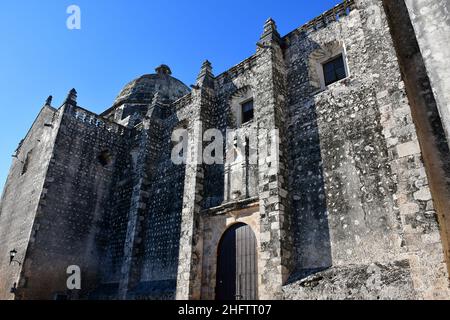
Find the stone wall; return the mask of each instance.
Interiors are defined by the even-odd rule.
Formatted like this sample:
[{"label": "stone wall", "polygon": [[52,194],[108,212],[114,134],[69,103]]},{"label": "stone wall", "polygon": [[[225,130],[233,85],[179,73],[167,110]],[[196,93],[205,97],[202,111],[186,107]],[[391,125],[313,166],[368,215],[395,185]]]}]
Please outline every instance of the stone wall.
[{"label": "stone wall", "polygon": [[438,107],[427,70],[405,3],[401,2],[393,2],[385,1],[384,5],[391,28],[391,32],[399,61],[415,125],[420,145],[433,200],[433,207],[429,203],[429,209],[436,209],[438,216],[442,242],[446,254],[448,269],[450,270],[449,232],[450,228],[450,220],[447,213],[450,207],[450,152],[442,119],[439,113]]},{"label": "stone wall", "polygon": [[[148,158],[145,166],[148,185],[143,194],[141,228],[137,235],[138,239],[136,244],[139,251],[135,253],[136,263],[135,268],[136,276],[135,282],[129,284],[129,296],[144,299],[173,299],[175,295],[179,248],[179,237],[181,225],[181,213],[183,202],[183,195],[185,183],[185,168],[184,164],[176,165],[171,160],[172,148],[174,144],[171,139],[173,130],[180,128],[180,119],[178,119],[175,106],[158,106],[153,110],[150,122],[148,123],[149,139],[148,148],[139,152],[147,152]],[[162,112],[158,112],[158,108],[166,109],[166,113],[171,114],[166,118],[159,118]]]},{"label": "stone wall", "polygon": [[[286,63],[288,67],[289,113],[288,132],[291,146],[290,159],[291,176],[290,187],[294,211],[296,270],[284,288],[286,298],[313,299],[354,299],[449,298],[448,284],[438,226],[416,131],[389,28],[380,1],[357,1],[355,10],[322,28],[295,32],[287,36]],[[312,75],[310,60],[317,57],[317,51],[329,52],[337,44],[342,46],[347,62],[350,77],[321,89]]]},{"label": "stone wall", "polygon": [[[279,38],[274,22],[268,19],[257,54],[249,58],[222,74],[213,79],[209,63],[205,63],[200,73],[198,87],[192,94],[193,100],[191,108],[193,114],[189,117],[190,129],[190,154],[194,160],[201,154],[200,146],[207,146],[207,141],[201,144],[195,143],[195,139],[201,139],[205,131],[211,128],[218,129],[225,138],[227,129],[234,129],[241,146],[248,139],[255,143],[250,147],[258,150],[258,161],[252,166],[246,165],[246,156],[241,154],[241,160],[234,161],[234,157],[228,157],[228,153],[234,152],[229,140],[224,147],[225,163],[220,165],[195,164],[187,166],[185,188],[181,244],[177,291],[177,299],[188,299],[211,298],[214,291],[214,281],[207,289],[205,285],[214,273],[202,273],[202,265],[210,269],[216,256],[212,256],[211,241],[203,231],[204,226],[211,224],[210,219],[199,210],[217,206],[224,216],[216,219],[224,219],[231,214],[227,206],[256,196],[260,200],[257,238],[261,254],[258,261],[260,290],[260,297],[273,299],[281,297],[281,287],[289,272],[292,248],[287,210],[285,183],[288,178],[284,159],[287,153],[280,152],[280,156],[268,153],[272,130],[284,128],[284,110],[286,75]],[[253,121],[240,125],[236,108],[249,99],[253,99],[255,113]],[[203,123],[201,129],[195,126],[196,121]],[[236,150],[237,156],[244,151]]]},{"label": "stone wall", "polygon": [[430,81],[431,87],[434,94],[439,112],[443,123],[447,138],[450,139],[450,109],[449,105],[450,97],[450,64],[448,57],[450,54],[450,44],[448,40],[450,32],[450,3],[447,1],[431,0],[405,0],[412,24]]},{"label": "stone wall", "polygon": [[[99,120],[96,115],[77,107],[75,103],[69,102],[61,109],[62,117],[44,184],[44,189],[34,223],[32,236],[23,273],[24,283],[20,291],[23,299],[53,299],[56,294],[74,294],[73,298],[84,295],[95,287],[97,281],[99,267],[100,247],[96,239],[101,221],[108,206],[109,194],[113,181],[114,169],[124,162],[125,139],[121,139],[127,134],[120,126]],[[81,272],[81,292],[67,292],[67,268],[72,265],[80,266]],[[100,159],[103,154],[106,158]]]},{"label": "stone wall", "polygon": [[[44,181],[52,153],[55,137],[58,130],[61,113],[46,105],[42,109],[36,119],[14,156],[13,161],[3,193],[0,209],[0,262],[0,299],[15,299],[16,297],[11,291],[15,283],[17,288],[24,285],[24,281],[19,281],[21,275],[29,266],[28,262],[24,263],[30,241],[33,241],[32,229],[37,210],[41,197],[45,195]],[[18,253],[10,265],[9,253],[14,248]],[[16,294],[20,296],[19,289]]]},{"label": "stone wall", "polygon": [[211,112],[215,106],[215,99],[213,90],[208,79],[198,79],[197,88],[191,94],[191,100],[189,106],[184,110],[191,115],[186,116],[187,121],[188,139],[188,146],[187,159],[184,184],[183,205],[181,213],[181,222],[176,290],[176,299],[200,299],[201,291],[201,274],[203,243],[202,224],[200,213],[204,197],[204,187],[205,175],[202,161],[203,147],[203,138],[204,128],[210,125]]},{"label": "stone wall", "polygon": [[[279,36],[273,19],[267,20],[254,55],[214,78],[211,64],[206,60],[191,93],[178,79],[175,88],[164,88],[172,95],[188,94],[175,101],[138,87],[146,101],[118,102],[103,114],[107,119],[77,106],[74,89],[59,111],[45,105],[18,151],[7,182],[0,207],[0,242],[5,244],[0,260],[0,298],[51,299],[57,294],[65,294],[72,298],[115,299],[214,299],[217,249],[222,234],[235,222],[247,223],[257,235],[259,299],[410,299],[449,298],[448,277],[444,259],[448,229],[445,213],[450,207],[448,182],[450,154],[439,112],[444,81],[435,81],[435,60],[420,48],[430,41],[421,31],[430,22],[414,15],[413,23],[396,14],[400,9],[387,1],[356,0],[339,5],[284,37]],[[257,163],[250,164],[246,150],[238,150],[231,141],[223,141],[223,163],[207,164],[201,156],[210,143],[202,138],[211,128],[228,138],[226,129],[236,129],[239,144],[257,149]],[[348,77],[325,87],[322,64],[340,54],[344,57]],[[181,128],[188,130],[187,164],[174,164],[171,158],[173,130]],[[66,291],[66,270],[69,265],[78,265],[82,272],[82,291]],[[254,120],[244,124],[239,120],[241,103],[254,100]],[[24,267],[5,260],[12,249],[16,249]],[[133,93],[135,82],[151,80],[157,75],[146,75],[129,84],[124,92]],[[426,10],[439,17],[445,5]],[[159,76],[169,79],[170,68],[158,69]],[[15,296],[9,293],[15,281],[18,288]],[[122,106],[132,117],[123,119]],[[411,31],[418,27],[418,43]]]}]

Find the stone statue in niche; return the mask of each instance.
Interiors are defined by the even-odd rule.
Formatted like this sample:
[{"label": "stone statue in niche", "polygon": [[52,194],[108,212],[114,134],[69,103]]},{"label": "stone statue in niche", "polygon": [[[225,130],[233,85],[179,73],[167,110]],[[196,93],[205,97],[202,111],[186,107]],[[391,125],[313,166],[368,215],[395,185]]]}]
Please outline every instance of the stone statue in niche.
[{"label": "stone statue in niche", "polygon": [[226,202],[242,200],[256,196],[257,188],[257,164],[251,163],[250,158],[250,145],[248,136],[248,132],[242,130],[238,130],[232,133],[233,136],[229,137],[226,152],[225,175],[225,191],[224,202]]}]

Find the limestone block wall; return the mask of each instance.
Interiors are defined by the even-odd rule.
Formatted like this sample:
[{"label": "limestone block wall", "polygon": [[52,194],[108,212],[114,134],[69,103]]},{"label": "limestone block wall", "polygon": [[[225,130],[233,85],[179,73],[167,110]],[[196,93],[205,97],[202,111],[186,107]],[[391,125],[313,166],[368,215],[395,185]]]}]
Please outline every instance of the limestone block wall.
[{"label": "limestone block wall", "polygon": [[448,40],[450,32],[450,4],[448,1],[430,0],[405,0],[405,1],[416,36],[420,48],[430,81],[432,90],[435,97],[439,112],[443,121],[447,139],[450,138],[450,65],[448,58],[450,54],[450,44]]},{"label": "limestone block wall", "polygon": [[[103,284],[118,284],[120,280],[121,271],[124,259],[124,246],[128,222],[128,215],[131,203],[133,187],[133,170],[135,167],[135,162],[133,158],[132,144],[129,144],[131,151],[122,153],[116,158],[111,186],[107,202],[110,205],[105,206],[105,210],[99,225],[99,229],[97,239],[100,249],[101,262],[99,281]],[[99,295],[103,294],[99,291]]]},{"label": "limestone block wall", "polygon": [[[240,162],[233,178],[226,159],[227,147],[226,143],[227,129],[236,130],[239,126],[236,122],[236,111],[233,109],[246,99],[254,98],[252,90],[257,84],[253,69],[255,65],[255,59],[252,57],[212,80],[211,70],[203,70],[200,72],[208,74],[207,78],[199,80],[200,88],[193,91],[192,98],[192,104],[185,109],[191,111],[191,115],[187,116],[189,135],[189,155],[190,159],[197,159],[200,155],[200,164],[188,163],[186,171],[182,231],[181,229],[180,256],[177,289],[177,299],[184,298],[199,299],[206,290],[205,297],[210,298],[215,289],[214,283],[209,283],[207,289],[205,285],[205,277],[202,260],[215,261],[216,257],[209,254],[213,252],[208,249],[205,255],[202,247],[206,244],[211,247],[209,235],[203,233],[203,219],[207,219],[200,210],[220,206],[226,203],[242,200],[259,192],[255,182],[247,193],[243,166],[245,162]],[[199,144],[194,142],[195,138],[202,140],[204,132],[210,129],[220,130],[223,138],[223,150],[224,162],[210,165],[202,162],[201,155],[210,142],[206,140]],[[251,128],[257,129],[256,121],[245,125],[247,129],[238,129],[238,135],[243,141],[249,133]],[[231,188],[238,191],[235,199],[230,198]],[[254,168],[250,174],[253,178],[256,172]],[[243,174],[236,179],[236,175]],[[205,68],[210,68],[207,63]]]},{"label": "limestone block wall", "polygon": [[[142,266],[140,272],[140,282],[147,282],[149,287],[154,281],[155,285],[162,281],[171,282],[172,298],[175,294],[176,278],[178,266],[179,242],[179,237],[181,225],[181,212],[182,208],[185,177],[185,165],[174,164],[171,159],[172,148],[174,144],[171,139],[173,130],[179,128],[180,120],[175,112],[170,116],[160,123],[160,130],[153,133],[150,153],[154,158],[148,170],[148,177],[150,185],[145,203],[145,218],[143,226]],[[155,130],[157,124],[153,122],[150,130]]]},{"label": "limestone block wall", "polygon": [[449,235],[450,225],[450,220],[447,214],[450,207],[450,151],[445,131],[444,117],[441,117],[435,97],[438,93],[433,91],[428,70],[423,56],[406,6],[404,2],[393,2],[385,1],[384,6],[391,28],[391,32],[405,83],[405,87],[411,107],[412,115],[415,123],[430,186],[435,208],[438,214],[442,242],[446,253],[448,269],[450,266]]},{"label": "limestone block wall", "polygon": [[[446,73],[437,71],[448,69],[442,56],[447,50],[442,37],[447,29],[448,8],[446,2],[405,0],[412,22],[399,19],[397,7],[378,0],[352,0],[338,6],[281,39],[273,20],[267,20],[255,54],[217,77],[213,77],[211,63],[205,62],[192,92],[174,102],[146,96],[149,104],[124,105],[133,116],[121,121],[123,110],[111,108],[103,114],[129,127],[107,120],[76,105],[76,92],[72,91],[63,107],[58,110],[45,106],[18,150],[0,204],[0,271],[0,298],[51,299],[59,293],[75,298],[112,299],[214,299],[217,262],[217,249],[222,233],[236,221],[250,225],[256,236],[258,260],[258,295],[262,299],[448,299],[450,295],[444,252],[448,247],[449,173],[450,154],[446,133]],[[226,158],[234,146],[223,144],[224,163],[206,165],[201,155],[211,141],[202,141],[208,129],[217,129],[227,138],[227,129],[236,129],[242,144],[248,138],[256,138],[257,163],[249,166],[245,155],[235,162]],[[344,58],[347,78],[325,87],[322,64],[340,53]],[[175,165],[171,158],[173,129],[184,128],[188,131],[187,164]],[[82,291],[66,291],[66,268],[77,264],[82,270]],[[245,124],[240,124],[240,105],[249,99],[254,99],[254,120]],[[9,264],[9,252],[15,248],[23,265]],[[9,291],[15,282],[18,288],[15,295]]]},{"label": "limestone block wall", "polygon": [[201,87],[191,93],[191,100],[188,108],[191,114],[188,119],[187,127],[188,135],[188,147],[185,175],[183,199],[183,205],[181,213],[181,222],[178,263],[176,291],[176,299],[181,300],[196,300],[200,299],[201,291],[201,274],[203,243],[203,238],[200,213],[204,192],[204,173],[201,155],[202,155],[203,121],[209,122],[206,118],[205,111],[213,107],[214,97],[211,88]]},{"label": "limestone block wall", "polygon": [[[257,173],[255,166],[246,166],[243,161],[234,163],[231,159],[235,159],[230,154],[232,145],[227,145],[226,136],[231,131],[236,132],[241,144],[244,145],[251,129],[255,129],[255,122],[244,124],[245,129],[240,129],[238,122],[237,116],[240,111],[240,103],[250,99],[254,98],[253,88],[255,87],[253,68],[254,64],[254,58],[252,57],[237,65],[214,79],[214,96],[215,106],[204,110],[205,115],[208,120],[203,122],[204,130],[212,129],[220,131],[223,138],[223,148],[222,152],[224,159],[222,163],[207,165],[203,166],[204,173],[205,177],[204,182],[204,198],[202,202],[202,208],[208,208],[218,206],[231,200],[233,191],[230,190],[234,188],[237,198],[242,199],[248,197],[247,193],[253,195],[257,192],[255,177]],[[244,181],[252,180],[247,189]],[[203,146],[206,148],[210,142],[206,141]]]},{"label": "limestone block wall", "polygon": [[[126,146],[125,139],[126,131],[118,125],[101,120],[97,116],[78,107],[72,102],[64,105],[61,122],[44,184],[44,192],[40,202],[33,228],[29,251],[23,272],[24,283],[21,287],[21,297],[25,299],[53,299],[57,293],[66,294],[73,298],[85,295],[97,285],[100,262],[100,246],[96,238],[103,215],[107,206],[115,165],[120,165]],[[66,282],[68,276],[67,267],[71,265],[78,265],[81,270],[81,291],[68,292]]]},{"label": "limestone block wall", "polygon": [[[287,36],[286,62],[288,70],[290,163],[291,173],[290,185],[295,233],[296,270],[284,288],[286,299],[350,299],[449,298],[448,283],[436,214],[434,210],[417,135],[389,28],[381,3],[376,1],[356,1],[356,7],[337,21],[315,28],[299,30]],[[348,78],[323,88],[319,87],[310,62],[319,56],[317,52],[332,52],[336,46],[341,46],[348,68]]]},{"label": "limestone block wall", "polygon": [[133,189],[135,176],[137,152],[136,149],[136,134],[125,130],[122,142],[116,143],[112,149],[109,149],[114,161],[108,167],[109,174],[111,174],[111,180],[105,206],[98,225],[96,239],[99,249],[99,261],[103,261],[99,266],[99,286],[94,291],[89,293],[92,298],[104,299],[105,298],[117,298],[118,285],[121,279],[122,269],[125,257],[124,249],[129,219],[129,213],[132,202]]},{"label": "limestone block wall", "polygon": [[[216,104],[218,111],[222,115],[216,123],[222,128],[235,129],[238,137],[242,140],[249,138],[250,146],[257,150],[257,164],[248,168],[249,179],[239,179],[244,172],[225,163],[224,174],[225,178],[224,183],[224,203],[240,201],[256,195],[260,201],[259,215],[260,233],[256,235],[261,252],[258,262],[260,271],[259,278],[260,288],[259,293],[261,298],[277,298],[281,291],[282,278],[289,275],[288,265],[291,260],[290,252],[291,248],[290,241],[289,216],[284,214],[288,207],[284,200],[287,194],[284,185],[286,174],[283,158],[287,153],[280,152],[281,158],[270,160],[269,150],[273,132],[279,130],[283,139],[284,120],[281,115],[284,115],[285,75],[281,50],[278,42],[273,42],[275,50],[267,49],[262,49],[254,55],[222,74],[216,77],[215,82]],[[236,105],[250,98],[254,98],[254,120],[241,126],[236,121]],[[276,29],[270,29],[274,26],[270,20],[267,34],[270,39],[271,32],[276,33]],[[208,185],[208,174],[204,183]],[[231,150],[228,146],[224,154]],[[204,172],[209,172],[207,166]],[[204,259],[211,259],[205,255]]]},{"label": "limestone block wall", "polygon": [[[26,260],[29,243],[33,239],[32,228],[41,198],[45,195],[44,182],[47,170],[53,150],[55,137],[58,130],[61,113],[46,104],[42,109],[26,136],[20,145],[12,161],[11,167],[3,193],[0,206],[0,299],[16,299],[21,294],[17,290],[17,296],[11,293],[14,283],[19,287],[24,284],[20,279],[22,270],[27,267],[28,262]],[[22,264],[14,262],[10,265],[9,252],[14,249],[18,252],[14,259]]]}]

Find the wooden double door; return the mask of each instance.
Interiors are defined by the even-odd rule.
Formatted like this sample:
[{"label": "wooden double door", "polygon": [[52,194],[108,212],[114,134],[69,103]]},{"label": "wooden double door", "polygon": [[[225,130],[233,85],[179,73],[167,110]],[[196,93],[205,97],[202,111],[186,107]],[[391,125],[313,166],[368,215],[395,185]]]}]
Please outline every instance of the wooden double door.
[{"label": "wooden double door", "polygon": [[258,300],[258,280],[256,240],[255,235],[250,226],[240,223],[232,226],[224,233],[218,247],[216,288],[216,300]]}]

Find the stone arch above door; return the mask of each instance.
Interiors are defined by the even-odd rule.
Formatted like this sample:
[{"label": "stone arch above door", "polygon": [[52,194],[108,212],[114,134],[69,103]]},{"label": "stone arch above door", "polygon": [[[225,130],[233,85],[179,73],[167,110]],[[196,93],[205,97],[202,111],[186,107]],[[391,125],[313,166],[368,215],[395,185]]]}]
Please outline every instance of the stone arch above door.
[{"label": "stone arch above door", "polygon": [[[256,244],[257,260],[259,265],[259,251],[260,246],[259,237],[260,224],[259,203],[256,201],[252,201],[238,210],[232,210],[219,214],[213,213],[203,216],[203,230],[204,234],[203,239],[202,279],[201,294],[201,299],[206,300],[211,300],[215,299],[216,278],[217,266],[217,258],[219,243],[224,233],[235,224],[242,223],[249,225],[254,233],[256,240]],[[260,278],[258,274],[258,287],[260,288]],[[258,294],[262,294],[259,289]]]}]

